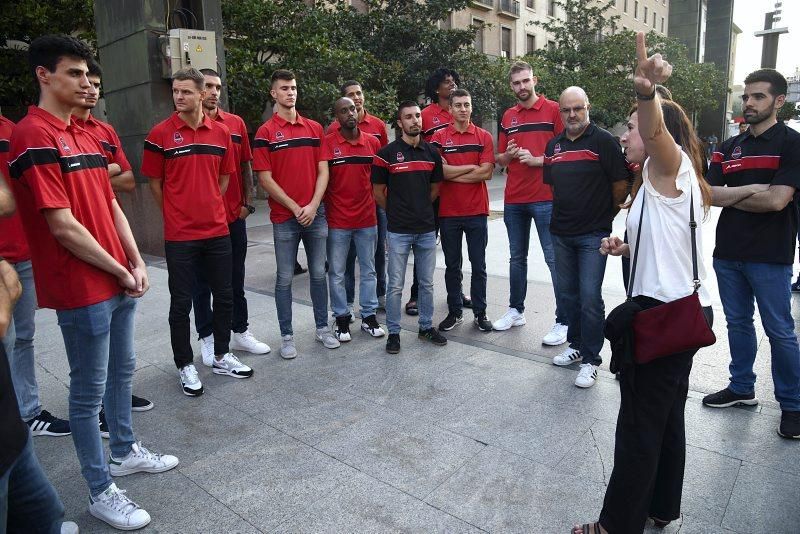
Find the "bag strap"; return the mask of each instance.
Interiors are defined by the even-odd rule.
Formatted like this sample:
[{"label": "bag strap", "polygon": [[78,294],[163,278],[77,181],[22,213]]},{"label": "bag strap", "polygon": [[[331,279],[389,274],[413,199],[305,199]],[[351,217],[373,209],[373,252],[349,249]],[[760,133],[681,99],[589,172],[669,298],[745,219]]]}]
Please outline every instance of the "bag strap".
[{"label": "bag strap", "polygon": [[640,241],[642,225],[644,214],[646,194],[644,190],[644,183],[640,189],[642,196],[642,209],[640,215],[640,220],[638,225],[636,241],[636,246],[634,249],[634,254],[632,259],[631,270],[628,286],[627,296],[627,300],[631,300],[632,296],[632,289],[634,284]]}]

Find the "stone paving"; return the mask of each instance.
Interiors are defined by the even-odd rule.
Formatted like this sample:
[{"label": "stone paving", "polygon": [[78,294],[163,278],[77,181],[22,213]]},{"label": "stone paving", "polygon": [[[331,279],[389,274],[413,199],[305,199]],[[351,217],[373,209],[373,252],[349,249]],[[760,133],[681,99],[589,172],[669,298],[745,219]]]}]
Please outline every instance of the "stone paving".
[{"label": "stone paving", "polygon": [[[485,532],[567,533],[574,522],[596,519],[613,465],[614,434],[619,394],[613,375],[603,370],[595,387],[583,391],[573,386],[576,370],[553,367],[549,361],[560,349],[540,346],[540,339],[552,323],[553,299],[551,285],[533,281],[528,288],[527,326],[504,332],[482,333],[473,328],[468,309],[464,323],[448,334],[448,346],[436,348],[417,339],[415,319],[404,316],[401,353],[393,357],[384,352],[385,339],[374,340],[354,327],[354,341],[330,351],[314,341],[307,275],[294,278],[294,325],[299,357],[289,362],[278,357],[279,335],[273,297],[275,267],[270,226],[254,219],[251,224],[247,280],[251,330],[274,349],[266,356],[239,355],[256,370],[253,379],[239,380],[214,375],[196,359],[207,394],[194,399],[182,395],[169,346],[167,272],[162,258],[149,258],[152,288],[137,309],[135,393],[155,401],[155,410],[133,414],[137,435],[149,448],[179,456],[181,465],[164,475],[138,474],[116,480],[154,519],[144,532]],[[761,329],[759,364],[759,408],[714,410],[701,407],[700,398],[726,383],[727,343],[721,310],[716,309],[718,345],[697,355],[686,412],[688,452],[682,518],[666,532],[699,533],[791,533],[800,520],[800,444],[776,436],[779,414],[769,383],[769,350]],[[88,498],[71,439],[39,437],[34,440],[39,458],[65,503],[68,519],[78,522],[83,533],[113,531],[87,513]],[[67,415],[68,366],[53,311],[37,311],[37,370],[44,406],[56,415]],[[498,318],[507,306],[508,279],[494,275],[489,277],[489,317]],[[441,263],[435,278],[435,323],[443,318],[446,308]],[[622,300],[621,291],[606,291],[607,310]],[[532,256],[539,244],[532,238]]]}]

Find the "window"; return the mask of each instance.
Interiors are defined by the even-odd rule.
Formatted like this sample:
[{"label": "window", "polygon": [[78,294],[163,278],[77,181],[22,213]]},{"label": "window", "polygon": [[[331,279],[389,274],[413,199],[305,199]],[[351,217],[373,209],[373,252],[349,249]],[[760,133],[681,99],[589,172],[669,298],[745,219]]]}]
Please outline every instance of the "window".
[{"label": "window", "polygon": [[474,47],[477,51],[483,53],[485,50],[484,45],[484,41],[485,23],[481,20],[474,17],[471,24],[477,28],[475,35],[474,43]]},{"label": "window", "polygon": [[526,7],[530,9],[535,9],[535,0],[526,0]]},{"label": "window", "polygon": [[626,14],[628,11],[628,0],[624,0],[623,9]]},{"label": "window", "polygon": [[553,41],[548,41],[547,46],[548,50],[552,51],[555,50],[556,46],[556,43]]},{"label": "window", "polygon": [[638,17],[638,10],[639,4],[638,0],[635,0],[634,3],[634,18],[637,19]]},{"label": "window", "polygon": [[655,30],[656,26],[656,22],[657,16],[655,12],[653,13],[652,26]]},{"label": "window", "polygon": [[648,21],[648,8],[646,5],[644,8],[644,12],[643,21],[646,25]]},{"label": "window", "polygon": [[662,15],[661,20],[661,33],[663,34],[665,31],[665,19]]},{"label": "window", "polygon": [[513,57],[512,46],[512,30],[507,27],[501,27],[501,56],[507,58]]},{"label": "window", "polygon": [[530,34],[526,34],[526,54],[532,54],[536,49],[536,42],[535,35]]},{"label": "window", "polygon": [[554,0],[548,0],[548,4],[547,15],[553,17],[557,16],[556,15],[556,1]]}]

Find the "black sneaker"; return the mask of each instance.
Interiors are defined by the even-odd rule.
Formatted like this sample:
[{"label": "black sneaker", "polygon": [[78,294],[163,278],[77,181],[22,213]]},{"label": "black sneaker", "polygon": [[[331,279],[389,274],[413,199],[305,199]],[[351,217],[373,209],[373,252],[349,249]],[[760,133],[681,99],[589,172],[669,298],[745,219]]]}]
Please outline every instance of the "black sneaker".
[{"label": "black sneaker", "polygon": [[26,422],[30,429],[33,436],[65,436],[71,434],[70,425],[69,421],[55,417],[46,410],[42,410],[39,415]]},{"label": "black sneaker", "polygon": [[299,262],[295,261],[294,272],[294,276],[301,275],[307,272],[307,269],[302,267],[299,263]]},{"label": "black sneaker", "polygon": [[474,306],[470,297],[462,294],[462,304],[464,308],[470,308],[470,309]]},{"label": "black sneaker", "polygon": [[142,412],[150,410],[154,407],[153,403],[147,399],[140,397],[135,396],[137,395],[132,395],[132,405],[131,410],[137,412]]},{"label": "black sneaker", "polygon": [[443,336],[440,333],[436,328],[432,327],[430,329],[424,330],[419,330],[418,337],[421,339],[425,339],[438,346],[443,346],[447,344],[447,339]]},{"label": "black sneaker", "polygon": [[349,328],[351,317],[352,316],[348,314],[343,316],[336,318],[336,327],[334,331],[334,335],[339,342],[347,342],[351,341],[351,334]]},{"label": "black sneaker", "polygon": [[781,421],[777,432],[782,437],[790,439],[800,439],[800,411],[787,411],[782,411]]},{"label": "black sneaker", "polygon": [[800,278],[799,276],[798,280],[791,284],[791,292],[797,293],[800,292]]},{"label": "black sneaker", "polygon": [[399,334],[393,334],[389,333],[386,345],[386,349],[387,353],[391,354],[395,354],[399,353],[400,349],[400,338]]},{"label": "black sneaker", "polygon": [[462,315],[454,312],[449,312],[447,316],[439,325],[439,330],[446,331],[452,330],[455,326],[462,323],[463,321]]},{"label": "black sneaker", "polygon": [[485,313],[482,313],[475,316],[474,321],[475,326],[482,332],[489,332],[493,330],[492,322],[488,320]]},{"label": "black sneaker", "polygon": [[724,408],[739,405],[757,405],[758,401],[753,393],[745,395],[739,395],[727,388],[718,392],[708,395],[703,398],[702,403],[707,406],[717,408]]},{"label": "black sneaker", "polygon": [[110,439],[109,428],[106,419],[104,409],[101,409],[99,416],[99,425],[101,437],[105,439]]},{"label": "black sneaker", "polygon": [[361,330],[367,333],[373,337],[381,337],[385,335],[384,331],[378,322],[374,313],[363,319],[361,325]]}]

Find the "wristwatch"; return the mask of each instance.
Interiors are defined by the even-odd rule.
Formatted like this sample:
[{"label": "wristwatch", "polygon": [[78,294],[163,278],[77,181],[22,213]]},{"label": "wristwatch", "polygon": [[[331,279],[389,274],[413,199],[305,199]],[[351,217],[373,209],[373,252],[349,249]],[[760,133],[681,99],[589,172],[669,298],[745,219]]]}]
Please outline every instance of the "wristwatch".
[{"label": "wristwatch", "polygon": [[249,214],[253,214],[256,210],[256,208],[252,205],[248,204],[244,204],[243,207],[247,209],[249,213]]}]

